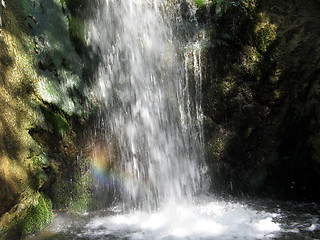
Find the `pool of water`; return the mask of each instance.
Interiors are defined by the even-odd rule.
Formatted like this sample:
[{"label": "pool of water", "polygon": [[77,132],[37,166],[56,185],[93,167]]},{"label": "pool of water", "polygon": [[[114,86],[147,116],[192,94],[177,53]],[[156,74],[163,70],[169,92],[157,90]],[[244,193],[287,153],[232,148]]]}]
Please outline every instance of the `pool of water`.
[{"label": "pool of water", "polygon": [[320,204],[312,203],[281,202],[261,200],[218,200],[212,197],[201,197],[192,204],[180,203],[169,203],[164,205],[156,211],[150,213],[136,210],[123,212],[116,206],[104,210],[82,214],[61,213],[57,212],[53,223],[42,232],[36,235],[30,236],[27,240],[124,240],[180,240],[184,239],[193,240],[228,240],[235,239],[239,240],[285,239],[303,240],[320,239]]}]

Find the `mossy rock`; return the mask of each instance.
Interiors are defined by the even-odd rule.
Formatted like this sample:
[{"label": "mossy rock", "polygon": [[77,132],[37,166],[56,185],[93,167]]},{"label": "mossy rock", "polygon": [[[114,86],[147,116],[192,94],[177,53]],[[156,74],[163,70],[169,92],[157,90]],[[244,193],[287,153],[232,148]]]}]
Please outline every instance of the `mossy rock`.
[{"label": "mossy rock", "polygon": [[257,0],[244,0],[242,1],[241,1],[244,8],[247,10],[248,14],[252,14],[252,11],[253,13],[256,9],[259,1]]},{"label": "mossy rock", "polygon": [[73,170],[72,177],[70,177],[70,172],[61,170],[61,166],[53,165],[54,170],[56,175],[55,180],[50,191],[50,197],[54,204],[54,208],[57,209],[73,212],[83,212],[87,211],[89,206],[92,199],[90,189],[93,183],[92,177],[88,169],[90,164],[89,159],[80,159],[78,168]]},{"label": "mossy rock", "polygon": [[60,1],[62,5],[66,5],[70,11],[72,15],[76,15],[80,13],[82,9],[86,8],[91,5],[93,1],[91,0],[60,0]]},{"label": "mossy rock", "polygon": [[24,218],[20,223],[21,233],[23,236],[31,234],[41,230],[49,224],[50,224],[54,216],[52,210],[52,203],[50,199],[43,194],[40,194],[38,201],[38,204],[31,207]]},{"label": "mossy rock", "polygon": [[[320,6],[311,1],[302,5],[300,1],[250,0],[241,1],[241,8],[232,8],[218,16],[214,11],[214,5],[216,1],[212,0],[211,12],[206,26],[211,46],[207,51],[205,63],[203,108],[205,116],[212,122],[205,120],[205,133],[208,164],[215,183],[215,187],[222,191],[234,193],[256,194],[262,196],[274,196],[285,198],[319,201],[320,195],[315,183],[319,182],[320,173],[319,134],[319,90],[319,81],[320,77],[318,69],[320,43],[317,36],[319,32],[316,23]],[[232,38],[227,39],[220,37],[221,31],[230,34]],[[222,38],[228,45],[221,44]],[[233,181],[232,187],[227,185]],[[296,182],[293,189],[292,182]]]},{"label": "mossy rock", "polygon": [[52,128],[53,128],[52,130],[54,133],[59,135],[62,136],[67,133],[71,130],[71,127],[67,121],[64,117],[57,113],[54,113],[47,108],[43,106],[40,106],[41,110],[44,115],[45,118],[47,123],[51,124]]},{"label": "mossy rock", "polygon": [[207,5],[206,1],[202,0],[195,0],[195,5],[196,3],[197,8],[201,8],[206,6]]},{"label": "mossy rock", "polygon": [[87,30],[86,30],[84,21],[77,17],[75,17],[71,16],[71,17],[69,20],[69,25],[70,37],[77,52],[78,53],[81,55],[85,54],[84,51],[86,51],[87,44],[86,41]]},{"label": "mossy rock", "polygon": [[263,53],[267,52],[268,49],[271,44],[276,40],[277,36],[277,29],[276,25],[271,23],[270,21],[270,17],[269,17],[264,13],[259,13],[258,16],[258,21],[255,27],[255,35],[258,50]]}]

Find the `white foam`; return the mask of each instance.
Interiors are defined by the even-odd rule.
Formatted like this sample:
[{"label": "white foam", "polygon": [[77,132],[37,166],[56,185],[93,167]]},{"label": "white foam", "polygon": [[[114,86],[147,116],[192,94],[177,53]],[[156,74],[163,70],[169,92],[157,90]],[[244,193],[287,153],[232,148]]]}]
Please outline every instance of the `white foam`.
[{"label": "white foam", "polygon": [[151,213],[140,211],[135,211],[127,214],[103,217],[95,217],[86,225],[81,235],[93,238],[103,235],[110,234],[122,238],[137,240],[145,240],[149,239],[160,240],[167,240],[188,239],[192,240],[209,239],[229,240],[234,238],[239,239],[269,239],[281,230],[280,224],[273,220],[277,215],[265,212],[258,212],[244,205],[237,203],[230,203],[222,202],[211,202],[199,205],[175,204],[168,204],[158,211]]}]

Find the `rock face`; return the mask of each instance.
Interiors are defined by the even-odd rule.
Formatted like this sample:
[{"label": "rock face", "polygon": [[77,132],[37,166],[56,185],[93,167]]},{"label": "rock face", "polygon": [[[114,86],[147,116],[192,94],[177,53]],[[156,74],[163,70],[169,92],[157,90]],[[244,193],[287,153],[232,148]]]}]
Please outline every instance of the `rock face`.
[{"label": "rock face", "polygon": [[91,136],[84,131],[84,125],[89,124],[90,118],[83,106],[84,100],[89,106],[91,102],[85,100],[85,90],[88,83],[86,74],[91,74],[89,67],[85,68],[85,63],[89,58],[85,44],[84,18],[81,14],[80,8],[84,8],[85,4],[76,4],[71,11],[67,10],[75,1],[42,0],[38,1],[24,0],[11,0],[6,2],[6,7],[3,11],[2,18],[3,24],[0,39],[0,215],[0,239],[17,239],[22,235],[26,235],[39,230],[52,220],[52,203],[55,209],[84,210],[88,203],[88,185],[89,179],[86,140]]},{"label": "rock face", "polygon": [[213,180],[213,189],[219,192],[243,194],[255,194],[261,196],[276,196],[282,198],[316,200],[320,200],[320,196],[317,184],[320,180],[320,157],[319,150],[320,110],[319,106],[320,96],[319,86],[320,76],[320,42],[318,37],[320,30],[318,13],[320,9],[320,1],[295,1],[245,0],[234,4],[224,5],[212,4],[200,9],[198,17],[207,29],[210,40],[205,59],[206,63],[206,79],[204,86],[205,131],[207,144],[207,157]]}]

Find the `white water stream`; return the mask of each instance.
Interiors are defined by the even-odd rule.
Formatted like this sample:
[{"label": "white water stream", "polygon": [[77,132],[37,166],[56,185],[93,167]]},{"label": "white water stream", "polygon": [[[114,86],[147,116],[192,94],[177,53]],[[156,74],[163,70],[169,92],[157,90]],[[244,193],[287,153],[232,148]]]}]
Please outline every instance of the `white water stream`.
[{"label": "white water stream", "polygon": [[[201,174],[200,169],[203,160],[202,139],[202,119],[200,103],[201,83],[200,58],[197,42],[185,42],[178,34],[177,23],[182,20],[178,10],[174,10],[173,6],[179,6],[180,2],[156,0],[107,0],[101,3],[96,20],[91,23],[90,42],[102,57],[99,69],[98,81],[99,85],[96,92],[101,98],[104,105],[104,116],[101,120],[106,129],[106,142],[116,138],[119,154],[116,159],[112,160],[113,164],[109,171],[121,192],[121,199],[127,205],[140,209],[151,210],[155,209],[162,203],[169,201],[181,202],[182,201],[191,202],[196,191],[200,189]],[[192,71],[196,77],[191,82],[189,76]]]},{"label": "white water stream", "polygon": [[99,68],[97,93],[104,104],[104,116],[100,120],[100,126],[106,129],[106,142],[115,139],[119,150],[116,160],[101,165],[109,168],[108,185],[118,189],[122,203],[119,208],[119,212],[106,216],[92,217],[77,235],[89,239],[106,239],[110,236],[122,239],[259,239],[273,237],[272,233],[280,230],[279,225],[271,220],[276,216],[265,212],[259,213],[240,204],[200,200],[195,197],[197,192],[204,188],[206,181],[204,175],[201,98],[201,87],[202,81],[200,39],[194,15],[195,9],[193,1],[183,0],[171,1],[161,0],[104,0],[100,5],[97,16],[90,26],[90,41],[96,52],[102,56]]}]

